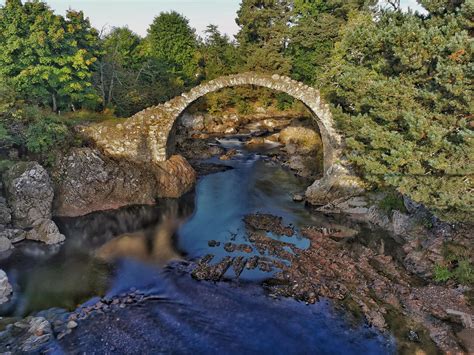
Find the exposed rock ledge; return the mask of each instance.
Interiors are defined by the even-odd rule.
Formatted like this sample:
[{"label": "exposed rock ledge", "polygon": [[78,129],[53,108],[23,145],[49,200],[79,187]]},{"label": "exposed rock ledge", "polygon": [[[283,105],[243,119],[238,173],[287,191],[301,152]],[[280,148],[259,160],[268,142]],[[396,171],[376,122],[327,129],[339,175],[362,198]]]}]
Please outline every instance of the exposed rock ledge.
[{"label": "exposed rock ledge", "polygon": [[181,155],[175,155],[161,163],[141,165],[123,160],[118,161],[107,157],[96,150],[88,148],[76,148],[59,160],[52,173],[56,191],[54,205],[54,215],[74,217],[100,210],[115,209],[126,205],[139,204],[154,204],[157,197],[166,198],[177,198],[191,189],[196,181],[196,173],[187,161]]}]

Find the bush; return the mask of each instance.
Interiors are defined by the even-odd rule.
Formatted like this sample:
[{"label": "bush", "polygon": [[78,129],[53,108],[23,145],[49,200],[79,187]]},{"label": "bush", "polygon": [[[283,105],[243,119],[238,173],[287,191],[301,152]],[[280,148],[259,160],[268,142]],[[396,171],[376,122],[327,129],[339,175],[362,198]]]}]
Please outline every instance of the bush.
[{"label": "bush", "polygon": [[8,170],[9,170],[12,165],[13,167],[14,162],[9,160],[0,160],[0,177]]},{"label": "bush", "polygon": [[276,94],[277,105],[278,110],[282,111],[287,110],[292,108],[294,103],[294,99],[290,96],[287,94],[283,93],[280,93]]},{"label": "bush", "polygon": [[436,265],[434,271],[434,280],[437,282],[445,282],[452,278],[453,275],[452,274],[449,269],[445,266],[440,265]]},{"label": "bush", "polygon": [[442,265],[439,264],[435,266],[434,273],[434,279],[438,282],[445,282],[451,279],[465,285],[474,285],[474,266],[472,262],[473,251],[463,245],[459,245],[451,242],[452,243],[446,243],[443,247],[443,255],[444,261]]},{"label": "bush", "polygon": [[9,148],[13,145],[14,141],[14,139],[2,123],[0,123],[0,149],[3,148]]},{"label": "bush", "polygon": [[253,111],[253,109],[251,105],[244,99],[244,100],[238,102],[237,105],[237,112],[240,114],[244,115],[251,114]]},{"label": "bush", "polygon": [[55,157],[55,152],[65,148],[73,142],[73,138],[68,128],[58,117],[52,116],[47,116],[38,119],[28,127],[26,134],[26,146],[29,152],[37,154],[42,158],[45,158],[47,163],[52,163]]},{"label": "bush", "polygon": [[380,201],[378,205],[379,208],[388,213],[394,210],[399,210],[397,211],[405,212],[406,210],[405,205],[404,207],[403,199],[401,195],[393,191],[390,192],[384,194],[386,195],[380,200]]}]

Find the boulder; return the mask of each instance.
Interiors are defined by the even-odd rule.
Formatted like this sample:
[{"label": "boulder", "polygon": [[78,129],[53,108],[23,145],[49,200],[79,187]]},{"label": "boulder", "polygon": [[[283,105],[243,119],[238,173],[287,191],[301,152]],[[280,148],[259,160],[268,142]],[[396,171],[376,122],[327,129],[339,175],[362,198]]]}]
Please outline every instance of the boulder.
[{"label": "boulder", "polygon": [[322,143],[320,135],[313,129],[305,127],[292,126],[283,129],[280,133],[279,138],[281,143],[286,145],[290,144],[294,145],[297,153],[304,154],[308,154],[312,152],[318,151],[322,151]]},{"label": "boulder", "polygon": [[51,219],[51,210],[54,194],[53,186],[50,178],[46,170],[36,162],[19,162],[11,167],[7,172],[4,177],[6,193],[8,202],[11,209],[12,220],[14,225],[19,228],[30,228],[37,220],[46,219]]},{"label": "boulder", "polygon": [[7,238],[4,236],[0,236],[0,253],[10,250],[13,246],[12,247],[12,242]]},{"label": "boulder", "polygon": [[356,197],[343,198],[336,200],[329,204],[322,206],[316,210],[326,213],[338,213],[349,214],[353,215],[364,216],[368,214],[370,206],[369,207],[369,202],[365,196],[354,196]]},{"label": "boulder", "polygon": [[11,295],[12,291],[12,287],[9,282],[8,278],[6,274],[3,270],[0,269],[0,305],[5,303],[9,301],[8,297]]},{"label": "boulder", "polygon": [[394,210],[392,214],[392,229],[395,234],[400,235],[408,235],[410,232],[414,224],[413,217],[410,216],[397,210]]},{"label": "boulder", "polygon": [[157,197],[177,198],[192,188],[195,182],[196,174],[187,161],[181,155],[175,155],[163,162],[144,165],[129,162],[124,160],[118,161],[103,156],[99,151],[88,148],[75,148],[69,154],[59,159],[53,170],[53,179],[55,184],[56,196],[54,203],[54,214],[60,216],[67,216],[72,217],[84,215],[95,211],[113,209],[132,204],[154,204]]},{"label": "boulder", "polygon": [[53,221],[48,219],[40,220],[35,222],[34,228],[27,232],[26,239],[30,240],[39,241],[49,245],[57,244],[62,242],[65,240],[65,236],[60,233],[57,226]]},{"label": "boulder", "polygon": [[25,239],[27,231],[26,233],[24,230],[20,229],[6,229],[0,232],[0,239],[3,238],[7,238],[12,243],[17,243]]},{"label": "boulder", "polygon": [[328,169],[323,178],[314,182],[306,191],[306,198],[308,202],[314,205],[326,205],[342,198],[348,198],[362,194],[365,190],[365,185],[361,179],[352,174],[344,167],[338,164],[334,164]]},{"label": "boulder", "polygon": [[204,116],[202,115],[194,115],[187,113],[182,114],[181,123],[185,128],[195,131],[199,131],[204,130]]}]

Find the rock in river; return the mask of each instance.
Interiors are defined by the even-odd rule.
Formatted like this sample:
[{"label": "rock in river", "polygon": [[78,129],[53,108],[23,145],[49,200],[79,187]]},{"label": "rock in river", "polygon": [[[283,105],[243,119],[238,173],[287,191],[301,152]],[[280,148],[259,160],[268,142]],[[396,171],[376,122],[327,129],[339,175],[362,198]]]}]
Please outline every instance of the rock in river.
[{"label": "rock in river", "polygon": [[6,273],[2,270],[0,268],[0,305],[7,302],[9,297],[12,292],[12,287],[9,282]]},{"label": "rock in river", "polygon": [[0,236],[0,253],[10,250],[12,247],[12,243],[9,239],[4,236]]},{"label": "rock in river", "polygon": [[46,244],[50,245],[59,243],[65,241],[65,236],[60,233],[55,223],[52,220],[45,219],[39,220],[35,222],[34,228],[27,233],[26,238],[30,240],[40,241]]},{"label": "rock in river", "polygon": [[[41,241],[47,244],[55,244],[64,241],[65,237],[60,233],[55,223],[51,220],[52,216],[52,206],[54,195],[53,185],[48,173],[43,167],[36,162],[19,162],[12,167],[5,175],[4,179],[8,202],[11,210],[12,220],[15,227],[20,229],[8,229],[2,233],[3,237],[11,243],[20,241],[25,238],[25,233],[21,229],[30,229],[26,234],[27,239]],[[3,245],[6,246],[5,240]]]}]

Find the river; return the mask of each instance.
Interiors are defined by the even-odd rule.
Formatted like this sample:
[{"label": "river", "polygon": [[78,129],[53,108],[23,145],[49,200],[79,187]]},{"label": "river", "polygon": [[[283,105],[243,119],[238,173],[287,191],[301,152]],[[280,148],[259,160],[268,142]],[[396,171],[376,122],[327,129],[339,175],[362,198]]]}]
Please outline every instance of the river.
[{"label": "river", "polygon": [[[26,241],[7,259],[0,261],[15,289],[12,301],[0,308],[0,315],[9,319],[60,308],[69,312],[86,307],[101,299],[109,299],[132,292],[151,297],[149,301],[107,312],[101,312],[80,322],[78,328],[60,341],[50,341],[49,351],[59,353],[72,351],[134,353],[265,353],[282,354],[297,353],[384,354],[397,352],[393,336],[380,333],[327,299],[309,305],[289,298],[271,298],[260,284],[279,270],[245,269],[238,279],[230,268],[225,275],[225,280],[217,283],[194,280],[190,275],[191,263],[211,253],[217,261],[230,254],[222,247],[227,243],[244,244],[248,242],[243,219],[247,214],[264,213],[279,216],[297,231],[293,237],[272,236],[305,250],[310,242],[297,232],[301,226],[329,226],[344,222],[310,210],[304,204],[293,202],[292,194],[303,192],[308,183],[265,156],[273,147],[264,146],[252,151],[245,149],[239,137],[220,140],[220,144],[228,149],[236,148],[238,153],[226,162],[213,158],[206,163],[226,165],[228,169],[200,177],[194,191],[177,200],[159,200],[156,206],[134,206],[114,211],[101,212],[78,218],[61,218],[56,221],[67,239],[63,245],[50,247]],[[381,237],[360,226],[365,243]],[[257,250],[231,252],[233,257],[259,255]]]}]

